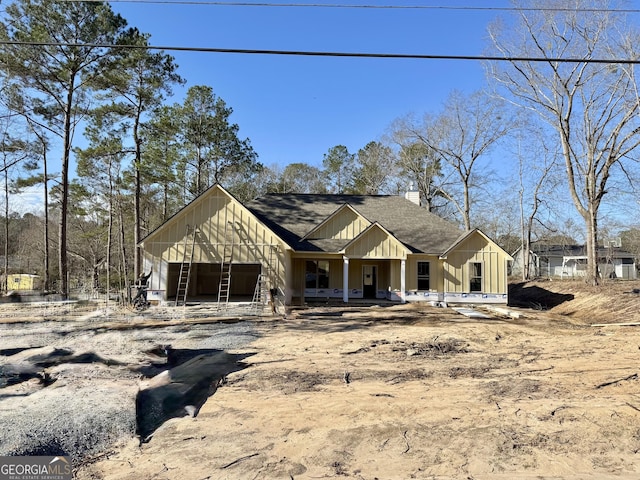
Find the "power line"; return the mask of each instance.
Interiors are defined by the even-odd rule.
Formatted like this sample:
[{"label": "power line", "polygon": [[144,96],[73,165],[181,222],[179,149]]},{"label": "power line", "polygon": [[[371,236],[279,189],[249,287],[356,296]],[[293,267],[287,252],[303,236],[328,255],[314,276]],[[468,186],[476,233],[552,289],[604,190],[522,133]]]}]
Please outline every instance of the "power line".
[{"label": "power line", "polygon": [[236,49],[205,47],[155,46],[149,45],[111,44],[49,42],[0,41],[0,45],[47,47],[94,48],[140,49],[168,51],[214,53],[296,56],[331,57],[370,58],[393,59],[448,60],[479,61],[541,62],[550,63],[582,63],[605,64],[640,64],[640,59],[572,58],[530,57],[495,56],[477,55],[442,55],[420,54],[386,53],[344,52],[283,50],[245,49]]},{"label": "power line", "polygon": [[[313,8],[360,9],[382,9],[415,10],[441,10],[474,11],[519,11],[564,12],[605,13],[640,13],[640,9],[623,9],[589,8],[549,7],[534,8],[530,7],[507,7],[457,6],[435,5],[369,5],[347,4],[328,4],[312,3],[308,4],[296,3],[282,3],[264,2],[254,3],[244,2],[193,0],[109,0],[109,3],[125,3],[158,4],[221,6],[242,7]],[[83,2],[87,0],[61,0],[70,3]]]}]

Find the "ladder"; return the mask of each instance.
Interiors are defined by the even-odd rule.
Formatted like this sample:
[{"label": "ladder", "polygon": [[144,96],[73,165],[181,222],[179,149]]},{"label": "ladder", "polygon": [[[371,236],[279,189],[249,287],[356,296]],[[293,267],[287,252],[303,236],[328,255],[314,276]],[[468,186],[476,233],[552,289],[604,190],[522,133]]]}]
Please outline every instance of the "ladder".
[{"label": "ladder", "polygon": [[[266,303],[271,295],[269,289],[275,285],[274,276],[274,272],[275,270],[273,265],[274,257],[274,246],[268,246],[269,250],[268,261],[266,267],[266,274],[260,274],[258,277],[251,305],[251,311],[256,315],[262,312]],[[271,301],[275,302],[275,299],[271,297]]]},{"label": "ladder", "polygon": [[225,224],[224,239],[224,243],[222,253],[221,273],[220,278],[218,296],[218,310],[225,309],[227,308],[229,299],[231,278],[231,270],[235,237],[235,226],[233,222],[229,221]]},{"label": "ladder", "polygon": [[268,284],[267,275],[261,274],[258,277],[251,305],[251,312],[256,315],[259,315],[262,311],[267,300],[269,294],[268,289]]},{"label": "ladder", "polygon": [[186,302],[193,260],[193,256],[197,231],[195,227],[191,227],[187,225],[184,239],[183,258],[180,268],[176,293],[175,306],[186,306]]}]

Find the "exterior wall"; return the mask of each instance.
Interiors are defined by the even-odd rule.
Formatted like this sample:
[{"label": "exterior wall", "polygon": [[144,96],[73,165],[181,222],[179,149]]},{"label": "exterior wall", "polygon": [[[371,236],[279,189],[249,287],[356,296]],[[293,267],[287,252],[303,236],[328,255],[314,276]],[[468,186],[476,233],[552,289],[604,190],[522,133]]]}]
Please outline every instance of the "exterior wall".
[{"label": "exterior wall", "polygon": [[143,272],[148,273],[152,268],[152,274],[149,280],[149,287],[147,295],[148,300],[159,301],[166,300],[167,284],[169,276],[169,263],[157,257],[153,257],[151,253],[143,249]]},{"label": "exterior wall", "polygon": [[233,260],[239,263],[267,263],[270,246],[280,246],[279,240],[257,221],[254,216],[237,202],[225,195],[202,197],[164,227],[161,232],[144,242],[144,249],[153,256],[171,263],[181,263],[184,255],[187,226],[197,226],[198,232],[193,257],[193,263],[220,263],[222,259],[222,248],[225,242],[225,227],[232,227],[228,222],[234,222],[235,228]]},{"label": "exterior wall", "polygon": [[[511,269],[510,274],[516,276],[522,276],[524,268],[523,252],[521,248],[515,253],[513,255],[513,260],[511,264]],[[539,261],[537,257],[534,253],[530,251],[529,257],[529,267],[530,275],[535,276],[540,275],[539,268]]]},{"label": "exterior wall", "polygon": [[22,291],[26,291],[37,290],[42,288],[42,281],[40,276],[29,274],[8,274],[7,277],[7,290]]},{"label": "exterior wall", "polygon": [[405,286],[407,291],[417,291],[417,268],[418,262],[429,262],[430,264],[429,270],[430,276],[430,287],[429,291],[433,292],[442,291],[444,287],[443,268],[443,262],[437,256],[419,255],[412,255],[407,259],[406,270],[406,282]]},{"label": "exterior wall", "polygon": [[380,261],[364,259],[350,259],[349,266],[349,298],[363,298],[363,268],[366,266],[376,266],[376,298],[385,298],[388,290],[391,287],[390,282],[391,278],[390,273],[390,260]]},{"label": "exterior wall", "polygon": [[[405,290],[405,299],[408,301],[443,301],[444,284],[443,267],[443,261],[436,256],[419,254],[421,255],[410,255],[407,260],[406,265]],[[429,284],[430,288],[427,290],[418,290],[418,262],[429,262]],[[398,292],[394,290],[394,294],[389,297],[392,299],[400,298]],[[394,285],[400,285],[399,276]]]},{"label": "exterior wall", "polygon": [[344,208],[333,216],[326,220],[327,221],[307,238],[314,239],[340,239],[349,240],[355,238],[363,232],[370,224],[370,222],[349,208]]},{"label": "exterior wall", "polygon": [[374,227],[367,232],[348,246],[345,252],[346,256],[351,258],[390,259],[405,258],[406,254],[406,247],[393,237],[381,229]]},{"label": "exterior wall", "polygon": [[[443,288],[445,295],[444,301],[455,302],[473,302],[506,303],[508,290],[507,281],[507,257],[498,246],[488,241],[478,233],[469,237],[449,253],[443,264]],[[482,264],[482,277],[481,292],[470,292],[471,262],[478,262]]]},{"label": "exterior wall", "polygon": [[[207,195],[203,195],[166,223],[160,230],[143,241],[145,272],[153,265],[153,274],[150,280],[150,290],[164,291],[163,296],[164,300],[172,289],[170,285],[172,278],[169,272],[171,264],[183,263],[187,226],[196,226],[198,231],[193,252],[193,264],[221,264],[225,239],[225,227],[234,226],[234,245],[232,255],[233,263],[272,265],[274,283],[280,290],[280,294],[285,296],[285,272],[286,246],[266,228],[243,206],[221,190],[215,188]],[[192,283],[189,294],[197,293],[197,288]]]}]

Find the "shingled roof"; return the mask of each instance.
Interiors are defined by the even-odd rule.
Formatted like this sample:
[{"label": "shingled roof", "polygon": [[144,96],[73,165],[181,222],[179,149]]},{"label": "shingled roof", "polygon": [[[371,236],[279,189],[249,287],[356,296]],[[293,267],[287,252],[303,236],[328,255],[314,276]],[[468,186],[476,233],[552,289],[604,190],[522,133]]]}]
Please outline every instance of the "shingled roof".
[{"label": "shingled roof", "polygon": [[244,205],[262,222],[296,251],[338,252],[349,240],[303,240],[304,236],[343,205],[347,204],[372,223],[376,221],[414,253],[440,254],[448,249],[461,235],[462,231],[454,225],[420,207],[414,203],[399,196],[387,195],[342,195],[320,194],[268,194]]}]

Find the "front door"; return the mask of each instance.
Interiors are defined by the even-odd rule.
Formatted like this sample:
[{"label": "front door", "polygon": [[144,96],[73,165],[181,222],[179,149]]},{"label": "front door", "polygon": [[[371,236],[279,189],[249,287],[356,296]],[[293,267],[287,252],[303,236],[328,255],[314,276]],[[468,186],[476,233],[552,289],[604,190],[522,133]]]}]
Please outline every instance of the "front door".
[{"label": "front door", "polygon": [[363,265],[363,298],[370,299],[376,298],[377,288],[377,267],[374,265]]}]

